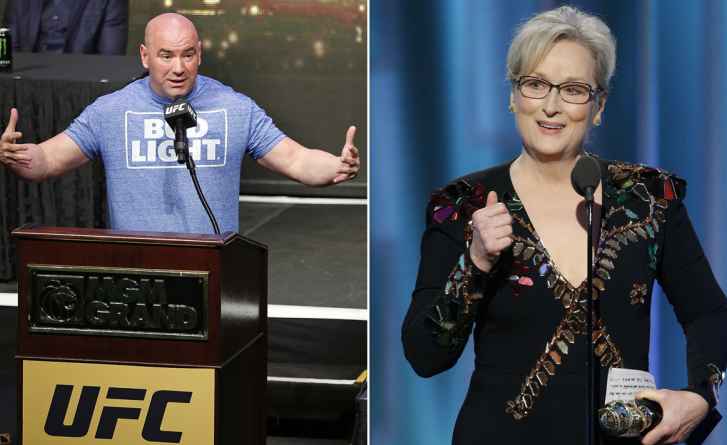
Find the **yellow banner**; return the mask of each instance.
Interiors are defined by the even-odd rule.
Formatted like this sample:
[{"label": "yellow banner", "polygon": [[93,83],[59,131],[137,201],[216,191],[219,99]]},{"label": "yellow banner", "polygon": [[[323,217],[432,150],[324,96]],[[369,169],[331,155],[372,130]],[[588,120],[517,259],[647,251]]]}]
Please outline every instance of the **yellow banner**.
[{"label": "yellow banner", "polygon": [[138,445],[186,444],[201,445],[214,443],[214,369],[153,367],[25,360],[23,364],[22,415],[23,443],[50,445],[61,444],[90,445],[111,444]]}]

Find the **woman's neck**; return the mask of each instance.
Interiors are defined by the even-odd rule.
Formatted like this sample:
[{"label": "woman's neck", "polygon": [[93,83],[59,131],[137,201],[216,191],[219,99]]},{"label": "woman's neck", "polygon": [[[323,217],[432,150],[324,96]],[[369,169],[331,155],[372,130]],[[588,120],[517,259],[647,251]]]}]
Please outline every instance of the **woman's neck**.
[{"label": "woman's neck", "polygon": [[523,148],[521,155],[514,161],[515,167],[521,174],[521,178],[534,185],[551,185],[560,186],[564,183],[570,184],[570,180],[571,172],[577,160],[583,152],[580,150],[574,153],[568,153],[564,152],[560,155],[556,156],[543,156]]}]

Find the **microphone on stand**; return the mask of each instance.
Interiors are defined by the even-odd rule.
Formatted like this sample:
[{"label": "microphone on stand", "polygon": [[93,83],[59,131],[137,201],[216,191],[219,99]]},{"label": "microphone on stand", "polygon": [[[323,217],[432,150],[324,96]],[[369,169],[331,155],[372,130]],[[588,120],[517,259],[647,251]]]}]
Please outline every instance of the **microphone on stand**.
[{"label": "microphone on stand", "polygon": [[592,280],[593,260],[592,241],[593,227],[593,210],[594,194],[601,178],[600,165],[596,159],[587,155],[583,155],[577,161],[571,173],[571,182],[576,192],[585,198],[586,202],[587,232],[587,284],[585,297],[586,301],[586,340],[587,344],[586,365],[587,370],[586,393],[587,398],[586,445],[594,445],[596,436],[596,394],[600,394],[597,387],[596,369],[594,365],[593,334],[593,321],[594,304],[592,296],[593,288]]},{"label": "microphone on stand", "polygon": [[571,174],[571,183],[577,193],[585,198],[587,202],[593,202],[595,191],[601,179],[601,172],[599,163],[596,159],[588,155],[584,155],[579,158]]},{"label": "microphone on stand", "polygon": [[174,149],[177,156],[177,162],[180,164],[186,164],[187,168],[190,173],[195,189],[202,204],[209,218],[215,234],[219,235],[220,231],[219,226],[213,213],[203,193],[196,174],[196,167],[193,159],[189,152],[188,142],[186,131],[189,128],[197,126],[197,114],[188,102],[181,98],[164,108],[164,117],[166,121],[174,131],[175,135]]},{"label": "microphone on stand", "polygon": [[178,98],[175,102],[164,108],[164,117],[166,121],[175,132],[175,138],[174,147],[177,158],[178,164],[188,164],[188,167],[194,168],[194,162],[189,153],[186,129],[197,126],[197,114],[188,102]]},{"label": "microphone on stand", "polygon": [[[588,342],[587,367],[588,427],[587,445],[593,445],[595,438],[596,396],[600,394],[594,361],[594,355],[592,342],[594,305],[592,294],[592,236],[593,230],[592,211],[595,191],[601,179],[601,172],[600,165],[596,159],[585,154],[579,158],[571,174],[571,183],[577,193],[585,198],[586,204],[588,239],[588,263],[587,286],[587,330],[586,337]],[[597,415],[600,427],[606,435],[617,437],[637,437],[653,429],[662,419],[663,413],[659,404],[647,399],[639,399],[629,402],[615,401],[598,410]]]}]

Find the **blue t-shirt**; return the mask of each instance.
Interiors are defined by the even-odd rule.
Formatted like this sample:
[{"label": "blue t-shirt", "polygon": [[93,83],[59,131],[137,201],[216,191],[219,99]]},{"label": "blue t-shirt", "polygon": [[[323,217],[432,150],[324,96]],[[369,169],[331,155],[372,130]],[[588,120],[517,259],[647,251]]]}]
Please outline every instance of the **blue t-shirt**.
[{"label": "blue t-shirt", "polygon": [[[173,146],[175,134],[163,119],[163,107],[171,103],[171,99],[159,96],[152,90],[147,77],[132,83],[120,90],[99,98],[85,109],[71,124],[65,133],[74,140],[88,158],[102,157],[106,177],[110,224],[111,229],[195,233],[214,233],[210,221],[198,197],[186,166],[177,162]],[[263,156],[285,137],[263,110],[248,97],[213,79],[200,75],[186,99],[198,114],[198,127],[187,129],[190,151],[196,163],[199,182],[222,231],[237,231],[239,220],[239,191],[241,164],[246,151],[254,160]]]}]

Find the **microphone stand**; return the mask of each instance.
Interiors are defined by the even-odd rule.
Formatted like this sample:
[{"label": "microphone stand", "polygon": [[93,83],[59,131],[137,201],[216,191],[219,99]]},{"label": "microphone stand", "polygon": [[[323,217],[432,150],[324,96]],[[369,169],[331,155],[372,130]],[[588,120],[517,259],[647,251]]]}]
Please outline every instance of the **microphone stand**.
[{"label": "microphone stand", "polygon": [[596,436],[596,391],[598,388],[598,383],[596,377],[596,368],[594,365],[593,328],[594,303],[593,298],[593,216],[594,188],[588,186],[585,191],[587,228],[587,252],[586,307],[587,312],[586,317],[586,335],[587,349],[586,358],[587,380],[586,384],[587,398],[587,429],[586,444],[591,445],[595,444]]},{"label": "microphone stand", "polygon": [[220,229],[212,211],[201,189],[196,173],[196,167],[193,159],[189,152],[186,129],[179,118],[175,127],[175,137],[174,148],[177,155],[177,160],[179,164],[186,164],[188,170],[199,198],[211,222],[215,234],[220,235]]}]

